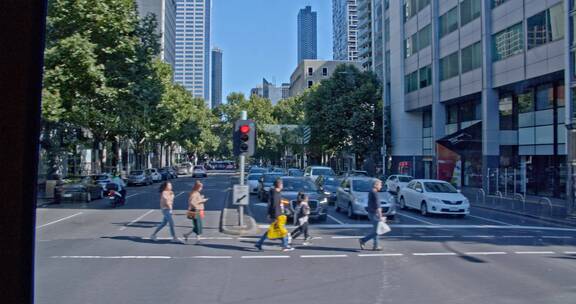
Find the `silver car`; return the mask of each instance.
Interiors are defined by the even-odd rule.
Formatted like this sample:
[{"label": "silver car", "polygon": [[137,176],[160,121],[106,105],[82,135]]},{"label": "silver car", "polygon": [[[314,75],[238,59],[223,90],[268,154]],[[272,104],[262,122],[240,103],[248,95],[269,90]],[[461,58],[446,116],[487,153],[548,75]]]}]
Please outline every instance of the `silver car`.
[{"label": "silver car", "polygon": [[[337,190],[335,206],[337,211],[344,211],[350,219],[359,216],[365,216],[368,214],[366,208],[368,205],[368,196],[376,179],[367,177],[349,177],[342,182],[341,186]],[[396,204],[395,197],[387,191],[387,189],[384,185],[382,189],[378,194],[383,214],[389,219],[393,219],[396,214]]]}]

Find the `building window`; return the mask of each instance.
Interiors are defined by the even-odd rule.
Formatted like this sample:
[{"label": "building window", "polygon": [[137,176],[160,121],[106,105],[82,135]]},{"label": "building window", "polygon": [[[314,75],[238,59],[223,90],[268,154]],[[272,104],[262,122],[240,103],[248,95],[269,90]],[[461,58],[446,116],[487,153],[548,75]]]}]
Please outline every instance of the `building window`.
[{"label": "building window", "polygon": [[534,111],[534,107],[533,92],[529,91],[518,95],[518,112],[521,113],[533,112]]},{"label": "building window", "polygon": [[418,71],[415,71],[405,76],[405,80],[406,84],[405,83],[406,93],[409,93],[418,90]]},{"label": "building window", "polygon": [[547,10],[537,14],[527,19],[527,39],[528,49],[532,48],[560,39],[564,38],[564,26],[563,5],[559,4]]},{"label": "building window", "polygon": [[405,0],[404,3],[404,13],[405,11],[404,17],[404,21],[406,21],[417,13],[417,0]]},{"label": "building window", "polygon": [[430,111],[424,111],[422,115],[423,121],[423,128],[431,128],[432,126],[432,112]]},{"label": "building window", "polygon": [[492,8],[494,8],[508,1],[509,0],[492,0]]},{"label": "building window", "polygon": [[407,58],[417,53],[418,49],[417,42],[417,33],[405,40],[405,57]]},{"label": "building window", "polygon": [[308,67],[308,75],[311,76],[313,75],[313,68],[312,67]]},{"label": "building window", "polygon": [[442,37],[458,29],[458,12],[457,7],[455,7],[444,14],[444,15],[440,16],[440,22],[439,20],[440,26],[440,37]]},{"label": "building window", "polygon": [[430,65],[427,66],[419,69],[419,88],[421,89],[431,85],[432,81],[432,70]]},{"label": "building window", "polygon": [[522,22],[512,26],[493,35],[493,41],[494,61],[501,60],[510,57],[523,51],[523,37]]},{"label": "building window", "polygon": [[513,95],[506,95],[508,96],[501,97],[499,101],[499,110],[500,130],[516,130],[517,128],[516,119],[515,119],[513,103]]},{"label": "building window", "polygon": [[455,52],[445,57],[440,59],[440,80],[445,80],[453,77],[458,75],[459,73],[459,59],[458,52]]},{"label": "building window", "polygon": [[471,102],[467,102],[461,103],[459,104],[460,118],[460,122],[466,122],[478,120],[480,119],[479,115],[479,111],[477,111],[477,109],[479,105],[480,104],[474,101],[469,101]]},{"label": "building window", "polygon": [[565,89],[564,85],[560,85],[556,87],[556,106],[559,107],[564,107],[565,105]]},{"label": "building window", "polygon": [[545,84],[547,85],[542,85],[537,87],[536,94],[536,110],[538,111],[545,110],[553,108],[554,104],[554,88],[552,84]]},{"label": "building window", "polygon": [[390,40],[390,24],[389,19],[386,19],[384,25],[384,38],[386,42],[389,42]]},{"label": "building window", "polygon": [[421,50],[430,45],[431,37],[431,25],[427,25],[427,26],[420,30],[418,34],[419,37],[418,42],[418,46],[419,50]]},{"label": "building window", "polygon": [[458,104],[453,104],[455,105],[450,105],[446,107],[446,123],[449,124],[457,124],[458,122]]},{"label": "building window", "polygon": [[323,68],[322,70],[322,74],[323,76],[327,76],[328,74],[328,69],[327,68]]},{"label": "building window", "polygon": [[460,5],[460,26],[463,26],[468,23],[477,18],[481,15],[481,1],[479,0],[461,0]]},{"label": "building window", "polygon": [[481,42],[478,42],[461,50],[462,74],[467,72],[478,68],[482,66],[482,61]]},{"label": "building window", "polygon": [[313,85],[314,84],[312,80],[309,80],[308,83],[308,88],[311,88]]}]

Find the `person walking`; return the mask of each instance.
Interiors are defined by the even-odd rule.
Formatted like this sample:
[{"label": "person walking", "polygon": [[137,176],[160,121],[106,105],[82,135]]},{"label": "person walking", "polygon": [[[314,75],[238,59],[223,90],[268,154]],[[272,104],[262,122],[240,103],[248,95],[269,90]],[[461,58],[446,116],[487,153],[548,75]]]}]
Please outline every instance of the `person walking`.
[{"label": "person walking", "polygon": [[366,209],[369,218],[373,226],[368,234],[359,240],[360,247],[363,251],[365,249],[365,245],[369,240],[373,239],[373,250],[377,251],[381,251],[383,249],[379,245],[379,240],[377,231],[380,221],[384,220],[378,198],[378,193],[382,188],[382,182],[378,179],[374,179],[373,186],[368,196],[368,205]]},{"label": "person walking", "polygon": [[203,185],[198,179],[194,185],[193,189],[189,196],[188,201],[189,205],[187,215],[188,218],[192,220],[193,227],[191,231],[183,234],[185,241],[187,241],[189,237],[192,233],[196,233],[196,238],[199,242],[203,229],[203,223],[205,214],[204,212],[205,208],[205,204],[208,200],[201,193]]},{"label": "person walking", "polygon": [[297,228],[291,232],[291,239],[296,239],[302,234],[304,234],[304,241],[302,244],[305,246],[309,245],[311,238],[309,235],[308,230],[310,208],[308,203],[309,199],[308,195],[304,194],[305,193],[299,192],[297,198],[297,206],[295,211],[294,216],[296,222]]},{"label": "person walking", "polygon": [[285,207],[282,201],[281,192],[283,188],[283,184],[281,179],[276,179],[274,183],[274,188],[270,190],[269,196],[268,209],[268,216],[273,222],[270,226],[269,230],[264,233],[260,239],[255,245],[256,249],[260,251],[262,250],[262,246],[264,242],[268,237],[270,232],[279,232],[281,235],[283,251],[290,251],[295,250],[288,243],[288,234],[285,227],[286,220],[286,216],[284,210]]},{"label": "person walking", "polygon": [[157,240],[157,233],[164,227],[165,227],[168,223],[173,242],[181,243],[181,240],[176,237],[174,226],[174,222],[172,217],[173,209],[174,198],[174,194],[172,190],[172,184],[166,181],[161,184],[160,189],[161,196],[160,197],[160,207],[163,215],[163,219],[162,221],[155,230],[150,237],[151,240]]}]

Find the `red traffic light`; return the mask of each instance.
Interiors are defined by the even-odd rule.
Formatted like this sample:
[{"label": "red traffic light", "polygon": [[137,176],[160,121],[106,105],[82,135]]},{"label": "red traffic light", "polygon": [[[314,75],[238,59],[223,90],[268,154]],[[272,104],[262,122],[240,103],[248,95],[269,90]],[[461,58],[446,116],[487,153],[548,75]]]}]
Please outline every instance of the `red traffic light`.
[{"label": "red traffic light", "polygon": [[250,132],[250,126],[248,125],[241,125],[239,129],[240,132],[245,134],[249,132]]}]

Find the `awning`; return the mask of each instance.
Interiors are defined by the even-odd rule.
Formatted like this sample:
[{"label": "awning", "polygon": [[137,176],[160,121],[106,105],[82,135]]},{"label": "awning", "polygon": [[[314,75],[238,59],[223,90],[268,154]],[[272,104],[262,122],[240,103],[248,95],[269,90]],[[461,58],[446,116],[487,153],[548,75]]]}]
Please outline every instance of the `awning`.
[{"label": "awning", "polygon": [[474,152],[482,150],[482,122],[480,121],[458,131],[438,140],[437,139],[437,143],[447,148],[460,154],[463,152]]}]

